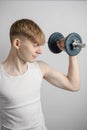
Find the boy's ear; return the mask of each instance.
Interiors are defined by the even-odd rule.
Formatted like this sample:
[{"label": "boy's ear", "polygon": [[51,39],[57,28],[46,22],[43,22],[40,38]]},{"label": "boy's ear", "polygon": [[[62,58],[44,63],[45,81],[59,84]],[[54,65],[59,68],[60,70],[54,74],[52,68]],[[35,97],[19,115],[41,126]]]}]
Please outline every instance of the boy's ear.
[{"label": "boy's ear", "polygon": [[21,48],[20,47],[20,43],[21,45],[20,40],[21,39],[14,39],[13,46],[17,49]]}]

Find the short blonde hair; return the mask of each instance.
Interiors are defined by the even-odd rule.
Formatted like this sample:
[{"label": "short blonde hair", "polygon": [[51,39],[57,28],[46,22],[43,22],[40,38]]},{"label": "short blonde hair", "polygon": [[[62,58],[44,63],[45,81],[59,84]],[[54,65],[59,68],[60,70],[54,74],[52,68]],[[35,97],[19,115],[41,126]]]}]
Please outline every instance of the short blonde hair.
[{"label": "short blonde hair", "polygon": [[22,19],[18,20],[11,25],[10,30],[10,36],[11,44],[13,40],[17,35],[17,37],[20,36],[18,37],[23,36],[26,38],[27,38],[33,42],[39,44],[37,45],[41,45],[45,43],[45,36],[43,32],[39,26],[33,21],[29,19]]}]

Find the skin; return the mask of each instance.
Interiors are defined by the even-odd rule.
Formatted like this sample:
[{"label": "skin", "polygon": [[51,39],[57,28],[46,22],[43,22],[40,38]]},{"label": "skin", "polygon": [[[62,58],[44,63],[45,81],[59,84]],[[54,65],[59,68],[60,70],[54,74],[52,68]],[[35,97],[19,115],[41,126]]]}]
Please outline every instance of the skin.
[{"label": "skin", "polygon": [[[27,62],[34,62],[37,57],[41,54],[42,54],[42,46],[40,46],[36,43],[34,43],[26,39],[23,41],[22,42],[19,38],[15,38],[13,41],[11,48],[11,49],[8,56],[6,60],[4,61],[3,66],[6,72],[14,76],[21,75],[27,71]],[[71,91],[76,91],[80,90],[80,76],[78,63],[77,58],[76,56],[69,56],[69,65],[67,75],[65,75],[52,67],[44,62],[42,61],[37,61],[37,62],[39,65],[44,79],[48,81],[50,83],[59,88]],[[64,50],[64,49],[62,45],[60,42],[61,45],[59,46],[63,48],[60,49]]]}]

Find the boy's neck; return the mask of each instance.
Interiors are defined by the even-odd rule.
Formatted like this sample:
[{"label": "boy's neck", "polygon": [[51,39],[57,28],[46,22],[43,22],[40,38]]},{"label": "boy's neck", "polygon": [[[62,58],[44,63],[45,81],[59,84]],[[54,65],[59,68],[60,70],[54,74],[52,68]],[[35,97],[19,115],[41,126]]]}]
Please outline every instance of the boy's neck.
[{"label": "boy's neck", "polygon": [[3,66],[6,72],[12,75],[16,75],[14,76],[19,75],[20,75],[26,72],[28,68],[27,63],[20,60],[16,54],[15,50],[11,49],[9,54],[7,58],[3,63]]}]

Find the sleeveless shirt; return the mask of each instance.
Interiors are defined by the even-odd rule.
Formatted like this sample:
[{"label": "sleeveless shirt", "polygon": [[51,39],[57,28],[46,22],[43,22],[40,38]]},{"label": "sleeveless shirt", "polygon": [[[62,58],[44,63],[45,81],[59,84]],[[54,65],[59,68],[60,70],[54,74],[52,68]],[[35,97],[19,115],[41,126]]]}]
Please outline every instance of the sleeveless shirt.
[{"label": "sleeveless shirt", "polygon": [[26,72],[22,75],[16,76],[12,76],[7,73],[4,69],[1,63],[0,66],[0,97],[2,105],[1,116],[1,124],[6,128],[13,130],[46,130],[46,128],[43,114],[41,106],[41,102],[40,93],[42,78],[43,78],[42,75],[41,71],[37,62],[33,62],[35,63],[26,63],[28,64],[28,68],[27,72]]}]

